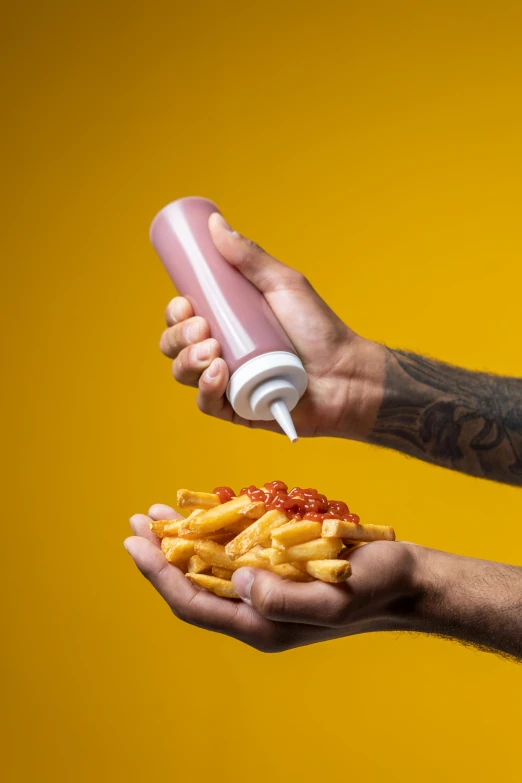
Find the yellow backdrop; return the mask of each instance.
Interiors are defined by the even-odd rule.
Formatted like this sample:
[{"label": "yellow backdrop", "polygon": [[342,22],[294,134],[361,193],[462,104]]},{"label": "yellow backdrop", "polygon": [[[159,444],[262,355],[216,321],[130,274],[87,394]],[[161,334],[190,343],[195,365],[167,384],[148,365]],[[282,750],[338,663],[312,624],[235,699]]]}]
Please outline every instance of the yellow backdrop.
[{"label": "yellow backdrop", "polygon": [[4,640],[7,710],[2,736],[6,781],[192,781],[352,780],[401,782],[516,780],[520,726],[520,669],[508,662],[440,640],[396,635],[371,635],[269,656],[178,622],[136,570],[122,547],[129,516],[155,502],[173,502],[178,486],[206,489],[281,478],[343,496],[366,521],[394,524],[400,537],[439,548],[507,562],[522,562],[521,492],[431,467],[371,446],[322,440],[291,445],[281,437],[233,428],[198,414],[192,390],[176,387],[157,345],[172,287],[148,242],[149,220],[168,200],[193,193],[214,199],[234,226],[304,272],[356,331],[372,338],[478,369],[520,374],[521,202],[522,71],[520,2],[505,2],[300,2],[73,2],[17,3],[4,13],[2,39],[3,255],[3,521]]}]

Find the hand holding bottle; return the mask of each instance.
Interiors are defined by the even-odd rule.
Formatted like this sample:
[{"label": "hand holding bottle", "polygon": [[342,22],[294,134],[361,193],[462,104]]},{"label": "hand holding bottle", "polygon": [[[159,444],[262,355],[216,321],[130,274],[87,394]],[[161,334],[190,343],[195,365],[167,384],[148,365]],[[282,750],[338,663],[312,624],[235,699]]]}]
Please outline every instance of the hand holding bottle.
[{"label": "hand holding bottle", "polygon": [[[384,369],[383,348],[358,336],[340,320],[301,274],[272,257],[250,240],[231,230],[221,215],[215,213],[210,216],[209,226],[214,243],[227,262],[238,269],[263,295],[297,351],[308,374],[308,388],[292,413],[297,432],[302,436],[335,436],[362,439],[371,427],[379,405]],[[160,346],[163,353],[173,359],[173,375],[179,383],[198,387],[198,406],[205,413],[237,423],[279,431],[274,421],[248,421],[236,415],[225,395],[229,379],[228,367],[221,357],[219,343],[211,336],[209,326],[203,318],[195,316],[187,299],[177,296],[167,307],[167,327],[161,338]]]}]

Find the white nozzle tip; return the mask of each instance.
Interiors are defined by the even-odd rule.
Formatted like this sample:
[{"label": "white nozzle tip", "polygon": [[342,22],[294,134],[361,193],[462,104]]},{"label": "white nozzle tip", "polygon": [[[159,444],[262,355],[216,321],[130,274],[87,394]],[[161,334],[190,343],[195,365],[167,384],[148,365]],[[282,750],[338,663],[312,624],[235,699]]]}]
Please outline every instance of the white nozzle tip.
[{"label": "white nozzle tip", "polygon": [[270,410],[274,418],[284,432],[292,442],[296,442],[298,438],[291,415],[285,402],[281,400],[276,400],[270,404]]}]

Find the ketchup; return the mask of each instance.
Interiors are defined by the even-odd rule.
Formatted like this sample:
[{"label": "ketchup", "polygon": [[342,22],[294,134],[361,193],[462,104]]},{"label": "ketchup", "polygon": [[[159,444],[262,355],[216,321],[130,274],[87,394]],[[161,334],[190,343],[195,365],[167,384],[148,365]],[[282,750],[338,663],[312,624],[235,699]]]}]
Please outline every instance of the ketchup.
[{"label": "ketchup", "polygon": [[234,490],[227,486],[221,486],[213,489],[213,494],[215,494],[219,497],[220,503],[224,504],[236,496]]},{"label": "ketchup", "polygon": [[[339,519],[359,524],[359,516],[351,513],[346,503],[342,501],[330,500],[314,488],[305,488],[295,487],[289,491],[287,485],[281,481],[272,481],[264,484],[262,488],[252,485],[245,487],[240,491],[239,495],[247,495],[254,502],[263,502],[267,511],[274,509],[284,510],[290,520],[310,520],[322,522],[326,519]],[[218,495],[221,503],[227,502],[236,495],[230,487],[221,486],[214,489],[214,494]]]}]

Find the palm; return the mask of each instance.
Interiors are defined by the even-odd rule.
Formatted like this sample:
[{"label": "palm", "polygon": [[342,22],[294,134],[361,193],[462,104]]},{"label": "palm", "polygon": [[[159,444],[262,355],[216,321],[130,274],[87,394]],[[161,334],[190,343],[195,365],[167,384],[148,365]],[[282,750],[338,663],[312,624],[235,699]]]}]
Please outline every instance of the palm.
[{"label": "palm", "polygon": [[284,288],[265,295],[268,301],[293,343],[302,360],[308,375],[309,383],[307,391],[298,405],[293,415],[297,429],[302,436],[315,435],[320,424],[323,429],[335,429],[343,412],[346,371],[345,365],[347,343],[356,337],[327,305],[315,295],[311,296],[307,283],[304,291]]},{"label": "palm", "polygon": [[[347,346],[358,338],[319,297],[305,280],[300,279],[298,286],[280,288],[266,293],[265,297],[294,345],[308,374],[308,388],[292,414],[298,434],[305,437],[335,431],[343,415],[346,402],[347,362]],[[227,403],[223,409],[223,417],[239,423],[279,432],[279,428],[272,422],[246,422],[238,417]]]},{"label": "palm", "polygon": [[245,603],[228,601],[194,587],[177,568],[167,563],[159,547],[159,542],[147,527],[151,519],[178,518],[179,514],[168,506],[152,506],[148,516],[138,514],[130,520],[136,537],[129,550],[139,568],[165,599],[176,616],[194,625],[231,636],[264,651],[278,651],[359,633],[397,628],[394,606],[407,592],[414,558],[410,545],[393,542],[376,542],[355,550],[351,556],[352,576],[345,585],[332,585],[319,582],[308,584],[287,582],[272,574],[262,572],[266,582],[263,591],[264,601],[255,608]]},{"label": "palm", "polygon": [[[366,343],[345,325],[320,297],[302,275],[268,255],[252,242],[226,229],[216,213],[209,222],[214,242],[225,259],[234,266],[262,293],[295,347],[308,374],[308,388],[292,414],[298,434],[302,436],[325,435],[359,437],[358,429],[365,426],[363,411],[354,402],[352,382],[357,366],[358,347]],[[208,323],[195,317],[187,299],[179,298],[173,302],[179,311],[173,318],[167,313],[168,328],[162,338],[162,349],[174,362],[173,368],[176,379],[182,383],[199,387],[198,404],[201,410],[210,415],[240,424],[280,432],[275,422],[248,421],[237,416],[226,398],[226,390],[229,379],[228,369],[220,354],[221,349],[210,333]],[[188,340],[183,322],[198,322],[198,335],[195,341],[206,343],[206,358],[198,359],[193,351],[193,341]],[[342,428],[349,419],[348,430]]]}]

